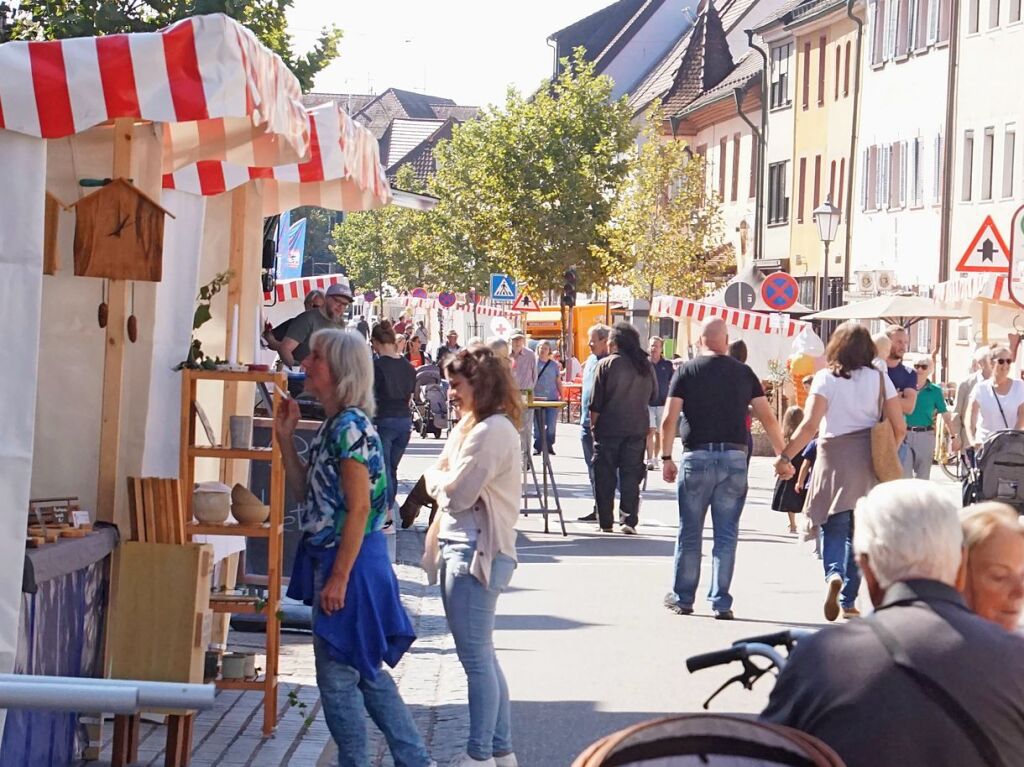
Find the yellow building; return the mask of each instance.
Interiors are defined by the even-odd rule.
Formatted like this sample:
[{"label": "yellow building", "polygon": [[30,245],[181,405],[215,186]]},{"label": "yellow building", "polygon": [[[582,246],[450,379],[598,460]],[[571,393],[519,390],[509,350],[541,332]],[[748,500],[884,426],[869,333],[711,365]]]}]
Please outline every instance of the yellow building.
[{"label": "yellow building", "polygon": [[[854,174],[852,144],[854,129],[859,35],[858,26],[847,14],[847,3],[841,0],[813,0],[800,4],[780,19],[786,31],[792,34],[795,75],[793,85],[793,149],[791,169],[790,265],[794,277],[816,277],[818,286],[816,306],[820,305],[824,250],[811,212],[828,198],[842,211],[840,228],[830,248],[829,278],[834,278],[832,306],[841,302],[846,255],[850,192]],[[853,7],[854,16],[863,17],[863,2],[856,2]]]}]

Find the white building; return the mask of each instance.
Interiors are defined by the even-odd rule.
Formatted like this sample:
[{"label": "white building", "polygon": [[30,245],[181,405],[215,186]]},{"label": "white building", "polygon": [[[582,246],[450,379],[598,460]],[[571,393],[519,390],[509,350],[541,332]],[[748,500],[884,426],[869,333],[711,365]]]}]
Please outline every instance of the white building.
[{"label": "white building", "polygon": [[856,185],[852,218],[851,291],[856,296],[872,295],[899,287],[928,289],[940,279],[943,184],[949,58],[950,0],[872,0],[869,4],[863,43]]}]

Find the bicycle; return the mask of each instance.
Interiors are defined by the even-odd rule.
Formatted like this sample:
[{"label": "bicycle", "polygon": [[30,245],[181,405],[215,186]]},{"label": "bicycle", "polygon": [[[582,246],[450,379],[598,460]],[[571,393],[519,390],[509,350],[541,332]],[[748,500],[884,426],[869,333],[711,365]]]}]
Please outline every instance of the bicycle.
[{"label": "bicycle", "polygon": [[[742,663],[742,671],[725,682],[703,702],[703,708],[708,711],[712,701],[727,688],[736,683],[742,684],[744,689],[751,690],[756,682],[771,671],[779,672],[783,669],[793,648],[800,640],[812,635],[813,631],[801,629],[788,629],[782,631],[736,640],[730,648],[692,656],[686,660],[686,665],[690,673],[738,661]],[[770,662],[765,666],[757,665],[752,659],[757,657],[763,658]],[[776,650],[777,646],[785,648],[786,656]]]}]

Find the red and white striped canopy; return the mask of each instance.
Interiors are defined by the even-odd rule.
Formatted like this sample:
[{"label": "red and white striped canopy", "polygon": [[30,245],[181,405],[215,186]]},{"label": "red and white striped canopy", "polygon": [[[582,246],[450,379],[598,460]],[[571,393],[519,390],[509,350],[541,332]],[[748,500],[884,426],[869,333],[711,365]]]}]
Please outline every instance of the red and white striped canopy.
[{"label": "red and white striped canopy", "polygon": [[[690,319],[700,322],[717,316],[734,327],[769,334],[779,334],[770,327],[770,314],[742,310],[694,301],[684,298],[672,296],[659,296],[654,299],[650,315],[658,317],[669,317],[677,320]],[[783,322],[782,334],[793,337],[810,324],[806,322],[787,318]]]},{"label": "red and white striped canopy", "polygon": [[1007,287],[1007,275],[991,273],[970,273],[954,279],[939,283],[935,287],[934,296],[941,304],[954,305],[965,303],[977,299],[1010,303],[1011,299]]},{"label": "red and white striped canopy", "polygon": [[341,274],[335,274],[316,277],[282,280],[277,282],[274,293],[265,292],[264,297],[267,301],[276,296],[276,301],[281,302],[298,299],[303,300],[310,291],[317,289],[325,291],[330,285],[340,282],[348,283],[348,278]]},{"label": "red and white striped canopy", "polygon": [[302,106],[300,84],[278,56],[263,46],[251,32],[223,14],[191,17],[158,32],[34,42],[15,41],[0,45],[0,128],[48,139],[67,137],[116,118],[133,118],[164,123],[164,168],[174,168],[203,159],[217,158],[244,165],[274,165],[300,160],[308,149],[309,121]]},{"label": "red and white striped canopy", "polygon": [[198,195],[218,195],[254,180],[263,181],[263,216],[275,215],[296,207],[307,205],[347,211],[365,210],[380,207],[390,202],[390,188],[380,162],[377,140],[369,130],[354,120],[330,101],[309,111],[310,131],[310,150],[308,159],[304,162],[272,166],[246,166],[216,161],[199,162],[165,175],[163,185],[165,189],[176,189]]},{"label": "red and white striped canopy", "polygon": [[[419,298],[408,296],[403,296],[398,299],[406,308],[422,308],[430,310],[444,309],[435,297]],[[478,316],[511,318],[518,313],[496,306],[477,303],[476,312]],[[457,311],[472,313],[474,308],[470,302],[459,302],[450,308]]]}]

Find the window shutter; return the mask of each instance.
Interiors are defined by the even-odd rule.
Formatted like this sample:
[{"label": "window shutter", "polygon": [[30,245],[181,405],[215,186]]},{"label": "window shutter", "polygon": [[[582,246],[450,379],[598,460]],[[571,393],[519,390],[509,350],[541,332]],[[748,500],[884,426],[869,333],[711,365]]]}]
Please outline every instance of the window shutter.
[{"label": "window shutter", "polygon": [[879,148],[878,159],[878,174],[877,209],[882,210],[887,209],[889,202],[889,194],[890,190],[889,186],[890,170],[891,145],[886,145]]},{"label": "window shutter", "polygon": [[797,206],[796,219],[797,223],[803,223],[804,219],[806,180],[806,167],[807,161],[805,157],[800,159],[799,170]]},{"label": "window shutter", "polygon": [[895,58],[899,59],[904,58],[908,55],[910,46],[909,25],[909,0],[897,0],[894,4],[896,11],[896,31]]},{"label": "window shutter", "polygon": [[847,40],[845,47],[845,64],[843,86],[843,93],[844,97],[849,95],[850,89],[850,78],[851,56],[851,42]]},{"label": "window shutter", "polygon": [[813,208],[817,208],[821,203],[821,181],[822,159],[821,155],[816,155],[814,165],[813,205]]},{"label": "window shutter", "polygon": [[875,0],[871,7],[871,22],[872,26],[871,47],[871,61],[873,65],[879,65],[883,63],[884,59],[886,15],[885,17],[886,0]]},{"label": "window shutter", "polygon": [[908,146],[908,142],[904,141],[899,144],[899,196],[898,207],[905,207],[907,203],[907,182],[908,160],[907,154]]},{"label": "window shutter", "polygon": [[810,73],[811,43],[807,41],[804,45],[803,56],[802,89],[802,109],[808,109],[809,105],[810,81]]},{"label": "window shutter", "polygon": [[870,158],[870,148],[863,149],[863,155],[861,175],[861,184],[860,205],[863,212],[869,210],[869,192],[868,194],[870,180],[869,176]]},{"label": "window shutter", "polygon": [[[835,201],[835,203],[840,209],[845,211],[846,207],[844,193],[845,167],[845,158],[841,158],[840,165],[838,195]],[[848,211],[845,212],[849,215]]]},{"label": "window shutter", "polygon": [[739,179],[740,157],[740,146],[741,138],[739,133],[735,133],[733,139],[733,157],[731,187],[731,201],[735,203],[738,199]]},{"label": "window shutter", "polygon": [[929,10],[934,0],[916,0],[915,40],[914,45],[915,50],[922,50],[926,48],[928,44],[928,34]]},{"label": "window shutter", "polygon": [[817,102],[819,106],[824,104],[825,96],[826,66],[827,46],[826,37],[823,35],[819,37],[818,73]]}]

